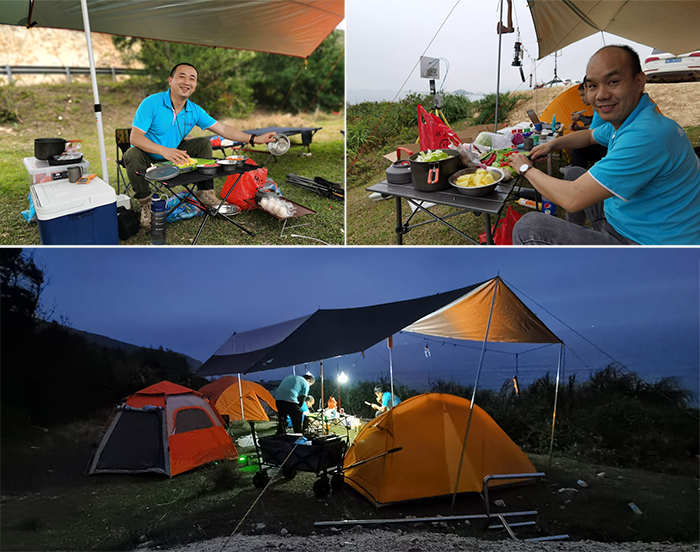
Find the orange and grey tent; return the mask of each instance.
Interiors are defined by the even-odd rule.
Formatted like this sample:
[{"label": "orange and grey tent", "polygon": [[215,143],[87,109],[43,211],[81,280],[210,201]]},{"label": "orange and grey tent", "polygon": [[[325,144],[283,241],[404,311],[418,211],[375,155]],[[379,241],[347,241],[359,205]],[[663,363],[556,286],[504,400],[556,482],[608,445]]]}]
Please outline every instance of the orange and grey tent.
[{"label": "orange and grey tent", "polygon": [[[447,394],[429,393],[409,398],[368,424],[360,431],[345,457],[345,481],[377,506],[415,499],[452,495],[457,484],[458,493],[483,491],[484,476],[535,473],[536,469],[524,453],[505,433],[487,413],[474,405],[467,446],[463,449],[463,441],[467,426],[470,408],[470,400]],[[494,479],[491,486],[515,483],[514,479]],[[399,451],[387,454],[390,450],[399,447]]]},{"label": "orange and grey tent", "polygon": [[272,410],[277,411],[275,400],[267,389],[257,383],[230,376],[224,376],[202,387],[199,392],[209,398],[222,416],[227,415],[230,420],[240,420],[269,421],[269,417],[260,401],[264,401]]},{"label": "orange and grey tent", "polygon": [[118,410],[94,455],[88,473],[134,473],[153,472],[173,476],[210,462],[225,459],[237,459],[238,453],[225,429],[223,419],[208,399],[196,391],[167,381],[162,381],[128,397]]}]

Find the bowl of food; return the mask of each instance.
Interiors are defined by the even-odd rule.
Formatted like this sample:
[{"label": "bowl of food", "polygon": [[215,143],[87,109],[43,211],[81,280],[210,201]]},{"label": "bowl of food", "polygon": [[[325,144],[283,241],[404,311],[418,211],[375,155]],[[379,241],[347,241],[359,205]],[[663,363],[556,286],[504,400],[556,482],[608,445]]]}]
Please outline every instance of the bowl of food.
[{"label": "bowl of food", "polygon": [[478,169],[472,168],[460,170],[450,176],[449,183],[462,194],[470,196],[482,196],[494,191],[498,184],[504,179],[505,175],[501,169],[489,167],[486,169]]},{"label": "bowl of food", "polygon": [[218,170],[218,165],[214,163],[210,164],[201,164],[197,165],[197,169],[201,174],[210,175],[215,175]]}]

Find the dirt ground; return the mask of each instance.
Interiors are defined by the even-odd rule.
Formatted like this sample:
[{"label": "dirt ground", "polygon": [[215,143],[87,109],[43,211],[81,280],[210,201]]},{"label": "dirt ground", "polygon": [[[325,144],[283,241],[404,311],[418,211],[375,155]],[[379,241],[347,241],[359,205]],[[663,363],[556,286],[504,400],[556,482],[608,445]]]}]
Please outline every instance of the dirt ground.
[{"label": "dirt ground", "polygon": [[[700,125],[700,81],[691,83],[646,84],[645,90],[656,103],[663,114],[676,121],[683,127]],[[536,90],[517,91],[517,94],[528,96],[527,100],[518,102],[505,123],[509,126],[527,120],[526,111],[532,108],[537,114],[542,113],[552,100],[566,89],[562,87],[553,87]]]}]

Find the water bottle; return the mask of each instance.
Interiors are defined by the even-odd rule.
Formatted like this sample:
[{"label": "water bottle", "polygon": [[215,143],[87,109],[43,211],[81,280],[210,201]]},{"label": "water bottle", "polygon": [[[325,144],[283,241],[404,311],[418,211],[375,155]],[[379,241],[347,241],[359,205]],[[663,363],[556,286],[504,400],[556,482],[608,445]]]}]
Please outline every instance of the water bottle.
[{"label": "water bottle", "polygon": [[166,242],[166,202],[166,197],[153,194],[151,201],[151,243],[154,245],[164,245]]}]

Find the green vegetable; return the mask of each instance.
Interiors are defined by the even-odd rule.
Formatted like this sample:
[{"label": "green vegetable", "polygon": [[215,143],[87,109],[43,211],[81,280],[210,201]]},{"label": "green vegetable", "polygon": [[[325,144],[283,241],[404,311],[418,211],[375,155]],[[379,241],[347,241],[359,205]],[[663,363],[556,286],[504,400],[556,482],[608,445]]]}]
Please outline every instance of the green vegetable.
[{"label": "green vegetable", "polygon": [[448,154],[440,150],[428,150],[425,152],[421,152],[416,156],[416,161],[423,162],[435,162],[449,158]]}]

